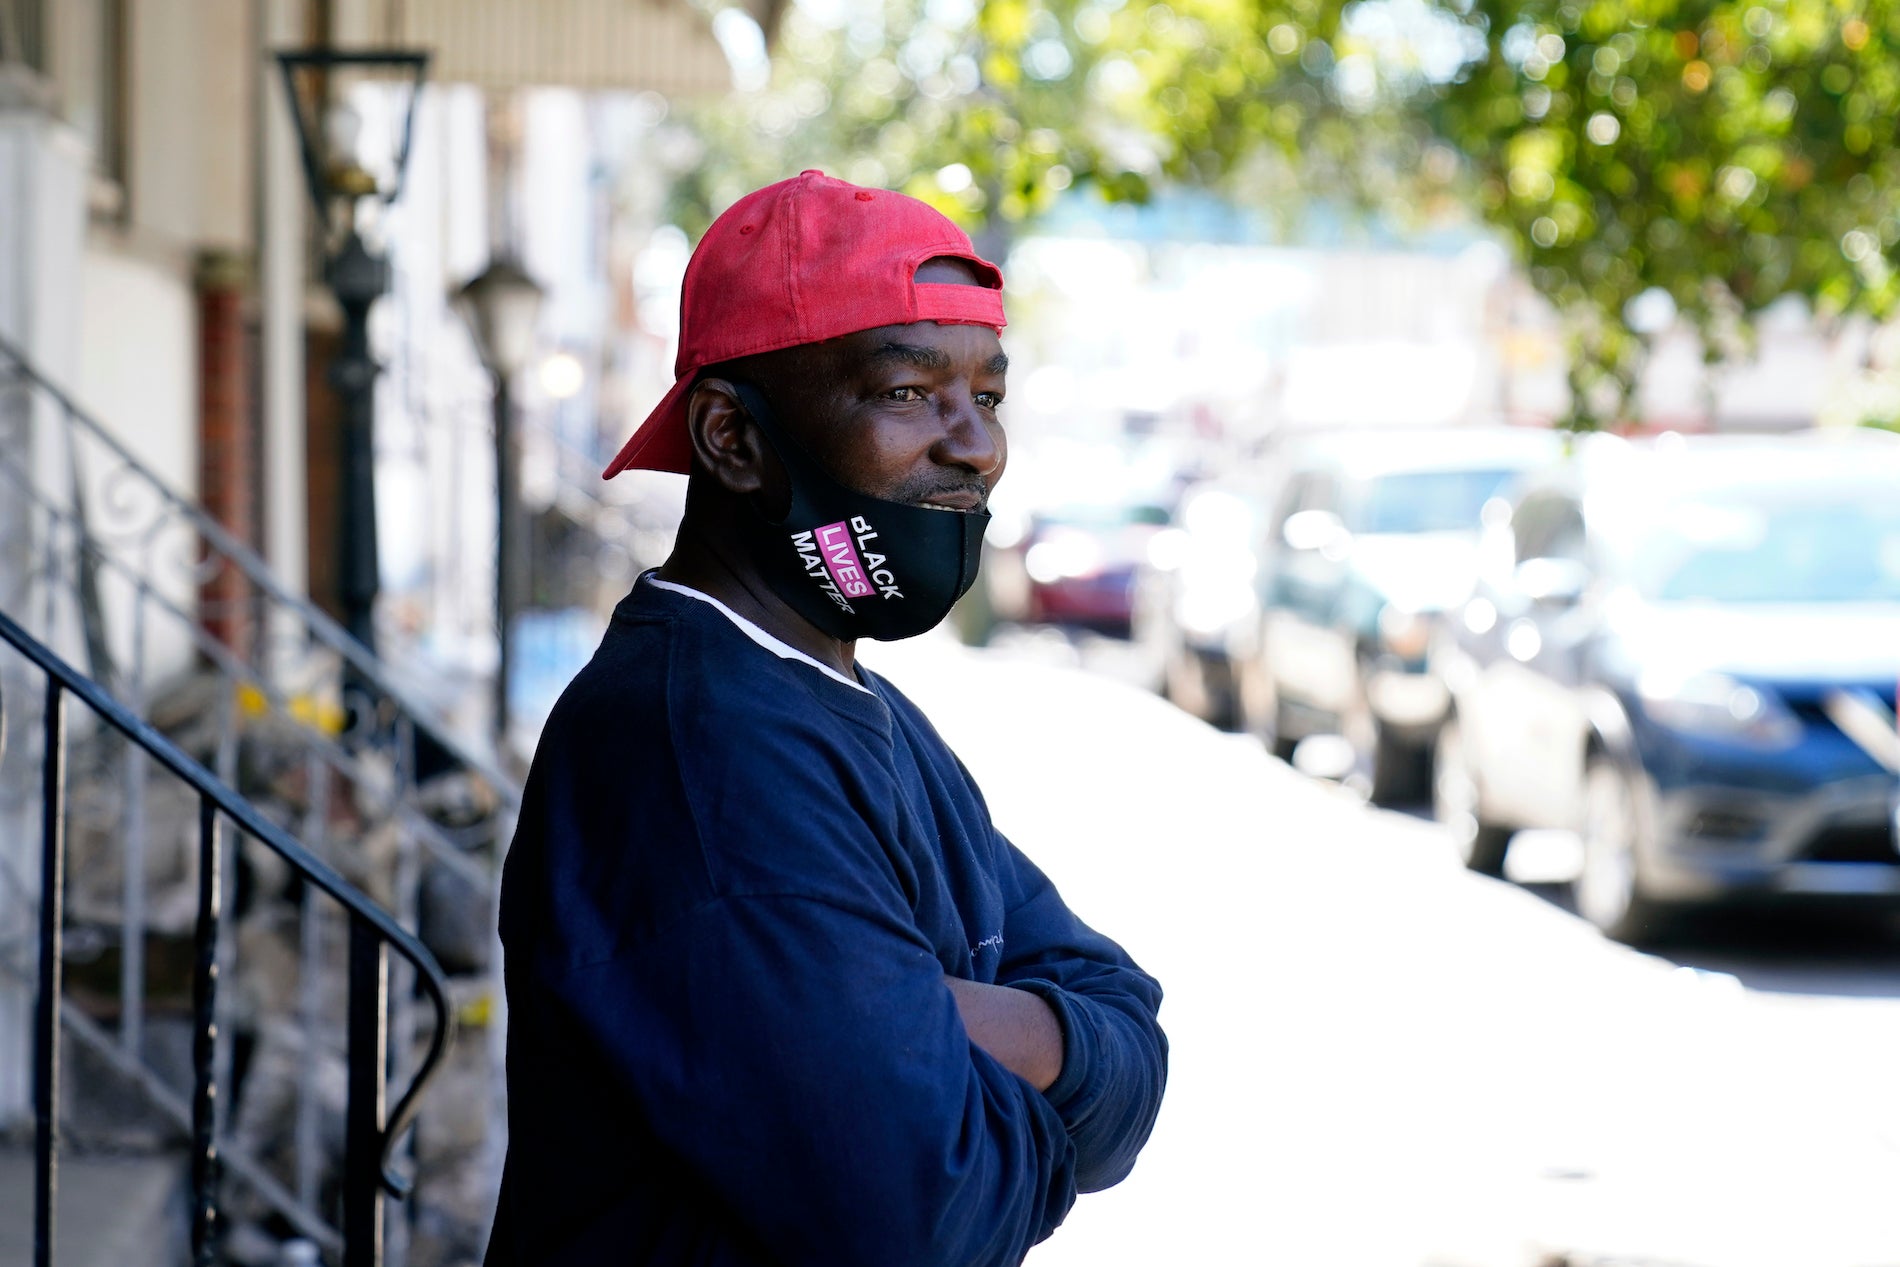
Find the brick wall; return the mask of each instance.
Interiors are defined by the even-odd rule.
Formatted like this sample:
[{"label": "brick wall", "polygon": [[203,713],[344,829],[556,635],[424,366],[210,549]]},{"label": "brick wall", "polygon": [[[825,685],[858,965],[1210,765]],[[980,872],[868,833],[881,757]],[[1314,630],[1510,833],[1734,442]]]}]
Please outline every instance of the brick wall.
[{"label": "brick wall", "polygon": [[[257,471],[258,465],[257,429],[252,408],[245,302],[246,278],[242,264],[230,255],[209,252],[200,261],[194,285],[198,310],[199,430],[199,496],[205,512],[241,542],[255,548],[258,541]],[[253,597],[247,579],[231,564],[208,563],[199,592],[200,619],[209,634],[242,658],[248,658],[254,646]]]}]

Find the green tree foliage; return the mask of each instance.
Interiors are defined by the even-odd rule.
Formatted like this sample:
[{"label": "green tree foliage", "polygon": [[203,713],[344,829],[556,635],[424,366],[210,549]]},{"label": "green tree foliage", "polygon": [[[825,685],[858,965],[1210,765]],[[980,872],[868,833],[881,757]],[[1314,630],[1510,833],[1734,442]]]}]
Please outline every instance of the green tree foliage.
[{"label": "green tree foliage", "polygon": [[1089,184],[1111,199],[1142,199],[1161,181],[1217,186],[1239,199],[1291,212],[1300,193],[1353,200],[1414,221],[1476,215],[1502,233],[1576,333],[1577,423],[1587,425],[1620,412],[1642,360],[1643,338],[1631,329],[1632,301],[1655,290],[1699,328],[1713,356],[1744,345],[1750,316],[1785,295],[1803,296],[1823,316],[1854,312],[1886,317],[1900,297],[1893,266],[1900,237],[1900,0],[871,0],[871,8],[792,7],[786,18],[771,83],[694,119],[705,153],[683,186],[689,217],[706,215],[746,189],[809,166],[914,193],[989,233],[1043,213],[1066,188]]},{"label": "green tree foliage", "polygon": [[1586,420],[1619,408],[1641,363],[1641,339],[1629,329],[1630,304],[1646,290],[1664,291],[1701,330],[1712,354],[1731,350],[1752,314],[1788,294],[1804,297],[1821,313],[1890,314],[1897,296],[1891,253],[1900,237],[1900,160],[1892,127],[1900,99],[1900,6],[1885,0],[1840,5],[1829,0],[1533,0],[1479,2],[1460,19],[1483,38],[1484,56],[1453,81],[1422,94],[1420,115],[1434,132],[1462,150],[1475,180],[1476,206],[1517,244],[1537,287],[1576,321],[1582,343],[1575,378]]},{"label": "green tree foliage", "polygon": [[1249,189],[1280,177],[1280,193],[1354,167],[1371,132],[1339,109],[1325,24],[1337,24],[1340,6],[1331,0],[1298,0],[1270,11],[1248,0],[844,0],[840,7],[794,6],[786,13],[769,86],[718,103],[687,120],[700,143],[680,173],[678,211],[690,227],[748,189],[814,165],[861,183],[893,186],[932,202],[980,231],[1018,224],[1046,211],[1066,188],[1085,184],[1111,200],[1144,200],[1161,180]]}]

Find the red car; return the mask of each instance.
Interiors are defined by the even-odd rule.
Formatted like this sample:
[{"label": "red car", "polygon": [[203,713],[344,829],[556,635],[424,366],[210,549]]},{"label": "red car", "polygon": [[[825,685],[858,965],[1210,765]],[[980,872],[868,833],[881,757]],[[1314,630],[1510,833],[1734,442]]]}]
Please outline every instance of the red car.
[{"label": "red car", "polygon": [[1072,505],[1035,513],[1023,538],[991,560],[998,614],[1006,619],[1020,619],[1029,623],[1081,627],[1126,638],[1132,622],[1136,574],[1154,534],[1170,522],[1166,508],[1154,504],[1140,503],[1125,505]]}]

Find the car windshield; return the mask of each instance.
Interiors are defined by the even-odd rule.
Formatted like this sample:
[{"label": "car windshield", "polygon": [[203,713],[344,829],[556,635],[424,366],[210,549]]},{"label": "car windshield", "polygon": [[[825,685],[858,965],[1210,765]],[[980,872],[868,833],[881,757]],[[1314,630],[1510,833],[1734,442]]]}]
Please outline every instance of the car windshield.
[{"label": "car windshield", "polygon": [[1645,597],[1662,601],[1703,601],[1733,603],[1815,603],[1900,602],[1900,502],[1887,487],[1865,486],[1788,491],[1752,490],[1750,496],[1686,501],[1671,506],[1642,538],[1631,559],[1636,587]]},{"label": "car windshield", "polygon": [[1484,503],[1499,495],[1517,471],[1508,469],[1449,469],[1392,473],[1360,482],[1346,503],[1345,525],[1356,534],[1403,534],[1450,531],[1477,531]]}]

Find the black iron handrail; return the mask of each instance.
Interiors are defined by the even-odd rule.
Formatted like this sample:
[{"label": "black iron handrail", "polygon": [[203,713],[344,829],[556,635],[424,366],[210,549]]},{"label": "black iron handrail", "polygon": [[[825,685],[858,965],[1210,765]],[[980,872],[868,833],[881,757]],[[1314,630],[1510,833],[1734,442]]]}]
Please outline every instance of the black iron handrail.
[{"label": "black iron handrail", "polygon": [[130,470],[136,471],[174,513],[214,551],[235,565],[249,582],[281,608],[294,612],[310,631],[312,637],[340,657],[360,683],[394,703],[423,732],[464,767],[481,777],[509,809],[519,809],[520,787],[495,756],[477,750],[437,717],[436,712],[394,678],[385,663],[345,628],[309,601],[286,588],[263,558],[195,504],[180,496],[150,472],[121,442],[54,383],[34,368],[22,349],[0,335],[0,356],[13,365],[11,371],[56,404],[64,416]]},{"label": "black iron handrail", "polygon": [[[193,990],[192,1205],[193,1262],[203,1267],[214,1263],[219,1159],[215,1125],[217,1088],[213,1060],[219,968],[216,946],[223,916],[221,817],[275,853],[349,914],[348,1074],[343,1191],[344,1267],[376,1267],[382,1260],[382,1195],[407,1196],[411,1182],[391,1166],[391,1153],[414,1119],[421,1094],[439,1066],[452,1038],[455,1020],[445,979],[430,953],[387,913],[218,778],[0,611],[0,636],[46,674],[42,800],[42,874],[35,1054],[36,1171],[35,1267],[50,1267],[53,1261],[59,1132],[58,1122],[65,839],[65,717],[67,696],[77,697],[105,722],[195,790],[199,798],[199,897]],[[433,1005],[436,1023],[427,1054],[393,1113],[386,1114],[388,954],[391,947],[414,967],[419,987]]]}]

